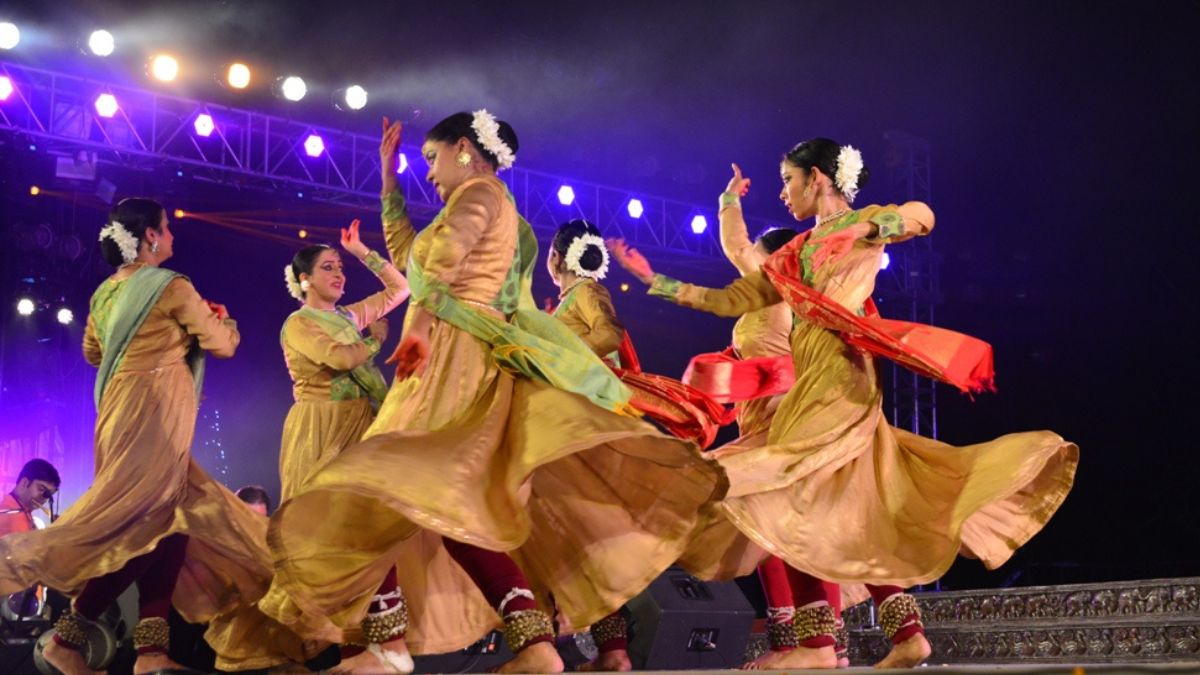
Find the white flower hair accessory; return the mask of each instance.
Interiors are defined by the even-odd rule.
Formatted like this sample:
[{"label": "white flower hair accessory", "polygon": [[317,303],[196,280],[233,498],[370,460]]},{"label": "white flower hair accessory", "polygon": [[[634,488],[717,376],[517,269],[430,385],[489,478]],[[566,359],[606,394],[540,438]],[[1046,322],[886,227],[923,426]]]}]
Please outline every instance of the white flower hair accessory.
[{"label": "white flower hair accessory", "polygon": [[138,239],[119,222],[114,220],[100,230],[99,238],[100,242],[107,238],[117,244],[124,262],[130,263],[136,260],[138,252]]},{"label": "white flower hair accessory", "polygon": [[[578,276],[599,281],[606,277],[610,261],[609,253],[603,239],[593,234],[583,234],[573,240],[564,257],[564,262],[568,270]],[[584,269],[581,263],[581,259],[590,245],[598,247],[601,253],[601,264],[597,269],[593,270]]]},{"label": "white flower hair accessory", "polygon": [[476,135],[477,139],[484,149],[496,157],[499,170],[507,169],[512,167],[515,161],[515,155],[511,148],[499,136],[500,127],[496,118],[485,109],[473,112],[473,120],[471,126]]},{"label": "white flower hair accessory", "polygon": [[853,202],[859,190],[858,183],[860,175],[864,165],[860,151],[852,146],[847,145],[841,147],[838,155],[835,174],[835,184],[838,189],[846,198],[849,203]]},{"label": "white flower hair accessory", "polygon": [[302,303],[305,299],[304,294],[303,284],[297,280],[292,264],[288,263],[285,267],[285,282],[288,294]]}]

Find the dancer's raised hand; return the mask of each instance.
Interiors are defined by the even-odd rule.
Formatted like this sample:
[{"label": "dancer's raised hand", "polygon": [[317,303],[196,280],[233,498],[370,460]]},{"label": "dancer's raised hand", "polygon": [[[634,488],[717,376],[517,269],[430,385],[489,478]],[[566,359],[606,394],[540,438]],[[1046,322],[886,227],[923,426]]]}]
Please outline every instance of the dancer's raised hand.
[{"label": "dancer's raised hand", "polygon": [[648,285],[652,283],[654,278],[654,273],[647,259],[635,249],[631,247],[621,238],[606,239],[606,243],[613,256],[617,260],[618,264],[644,283]]},{"label": "dancer's raised hand", "polygon": [[356,257],[361,259],[366,257],[369,253],[369,249],[361,240],[359,231],[360,225],[360,220],[354,219],[348,228],[341,228],[341,244],[344,249]]},{"label": "dancer's raised hand", "polygon": [[744,197],[748,192],[751,183],[751,179],[744,177],[739,166],[735,162],[731,166],[733,171],[733,175],[725,190],[726,193],[734,194],[740,197]]}]

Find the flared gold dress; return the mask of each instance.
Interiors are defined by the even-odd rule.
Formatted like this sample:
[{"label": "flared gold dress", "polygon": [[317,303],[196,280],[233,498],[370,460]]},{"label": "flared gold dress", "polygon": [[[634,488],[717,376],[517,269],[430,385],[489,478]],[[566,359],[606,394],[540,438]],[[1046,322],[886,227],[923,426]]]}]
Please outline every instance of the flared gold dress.
[{"label": "flared gold dress", "polygon": [[[513,555],[531,579],[545,585],[570,625],[587,626],[624,604],[674,561],[697,525],[700,508],[720,496],[724,485],[719,467],[701,458],[690,444],[662,435],[645,422],[606,410],[584,397],[499,368],[491,344],[439,318],[431,325],[431,355],[423,373],[396,382],[361,443],[351,445],[315,475],[274,515],[269,535],[276,566],[274,585],[260,605],[271,616],[307,636],[339,642],[344,629],[357,624],[387,568],[394,564],[410,607],[409,646],[416,653],[445,651],[467,645],[498,624],[498,617],[460,569],[440,564],[449,559],[439,541],[442,536]],[[444,213],[418,236],[392,229],[388,246],[408,247],[423,273],[457,300],[490,317],[507,318],[496,306],[499,297],[516,293],[510,273],[517,257],[520,219],[501,181],[491,177],[468,180],[449,197]]]},{"label": "flared gold dress", "polygon": [[[324,466],[344,448],[362,437],[375,415],[368,392],[352,378],[350,371],[377,356],[380,346],[372,337],[351,343],[338,342],[320,324],[298,311],[285,321],[281,334],[281,342],[288,371],[293,383],[294,402],[287,415],[283,429],[279,461],[282,501],[290,498],[310,473]],[[385,286],[383,290],[355,303],[340,307],[336,311],[361,331],[397,307],[407,296],[407,286],[395,267],[380,260],[380,267],[375,272]]]},{"label": "flared gold dress", "polygon": [[[0,539],[0,593],[10,593],[40,583],[70,595],[76,595],[87,581],[121,569],[128,561],[153,551],[160,540],[178,532],[189,537],[185,559],[171,603],[188,622],[205,623],[222,614],[253,606],[267,589],[272,576],[271,558],[266,546],[266,521],[198,466],[190,454],[198,405],[193,377],[184,357],[194,343],[216,357],[232,357],[240,338],[233,320],[219,320],[186,278],[177,277],[168,283],[128,346],[100,399],[95,429],[95,477],[92,485],[56,522],[44,530],[10,535]],[[99,365],[105,345],[97,338],[95,308],[111,304],[122,293],[122,285],[141,265],[124,266],[99,286],[85,329],[83,352],[90,364]],[[283,634],[270,634],[272,652],[299,648],[299,644]]]},{"label": "flared gold dress", "polygon": [[[1072,487],[1079,449],[1048,430],[1011,434],[986,443],[957,447],[891,427],[883,416],[882,397],[873,356],[850,346],[835,332],[798,319],[789,337],[796,382],[779,403],[770,426],[766,444],[734,443],[710,453],[726,470],[731,487],[718,509],[749,542],[733,540],[709,549],[727,558],[750,543],[823,580],[907,587],[932,581],[944,574],[960,551],[995,569],[1044,526]],[[753,272],[722,289],[708,289],[658,276],[650,292],[683,305],[734,318],[778,304],[783,298],[763,272]],[[857,240],[849,252],[818,267],[804,259],[804,269],[812,271],[810,285],[843,306],[859,311],[871,295],[886,241]],[[843,218],[843,224],[868,220],[880,207],[868,207]],[[691,567],[716,572],[720,560],[691,559]],[[704,535],[720,541],[721,528],[708,527]]]}]

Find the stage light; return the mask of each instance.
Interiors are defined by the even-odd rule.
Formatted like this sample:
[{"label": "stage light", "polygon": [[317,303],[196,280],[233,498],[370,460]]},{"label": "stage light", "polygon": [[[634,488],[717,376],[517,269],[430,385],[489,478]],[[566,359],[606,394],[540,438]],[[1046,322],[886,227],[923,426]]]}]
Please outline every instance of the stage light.
[{"label": "stage light", "polygon": [[890,256],[886,251],[882,255],[880,266],[880,270],[885,270],[889,268],[890,264]]},{"label": "stage light", "polygon": [[698,213],[691,221],[690,225],[691,229],[694,234],[701,234],[705,232],[708,225],[706,217]]},{"label": "stage light", "polygon": [[285,99],[289,101],[296,102],[301,100],[307,95],[307,87],[305,81],[301,78],[297,76],[289,76],[282,80],[280,86],[280,92]]},{"label": "stage light", "polygon": [[397,167],[396,174],[403,174],[408,168],[409,164],[405,154],[401,151],[398,155]]},{"label": "stage light", "polygon": [[185,218],[186,214],[184,210],[180,209],[174,209],[174,217],[177,219],[181,219]]},{"label": "stage light", "polygon": [[13,49],[20,43],[20,32],[16,25],[10,22],[0,22],[0,49],[9,50]]},{"label": "stage light", "polygon": [[56,315],[56,318],[59,323],[64,325],[68,325],[72,323],[74,316],[71,309],[64,307],[59,309]]},{"label": "stage light", "polygon": [[36,308],[36,306],[33,300],[29,298],[19,298],[17,305],[17,311],[20,316],[28,316],[32,315]]},{"label": "stage light", "polygon": [[319,157],[325,152],[325,146],[321,137],[315,134],[310,134],[304,142],[304,147],[308,156],[314,158]]},{"label": "stage light", "polygon": [[34,185],[30,187],[29,191],[30,195],[35,196],[40,195],[41,191],[39,186]]},{"label": "stage light", "polygon": [[557,194],[558,201],[565,206],[571,205],[575,199],[575,194],[573,188],[568,185],[563,185],[558,189]]},{"label": "stage light", "polygon": [[303,239],[307,238],[308,234],[306,230],[302,229],[298,232],[298,234],[299,238]]},{"label": "stage light", "polygon": [[112,94],[106,93],[97,97],[94,105],[97,112],[101,117],[111,118],[115,115],[118,109],[118,102]]},{"label": "stage light", "polygon": [[160,54],[152,58],[150,66],[150,74],[156,79],[163,82],[171,82],[175,80],[179,73],[179,63],[174,57],[164,54]]},{"label": "stage light", "polygon": [[627,207],[627,211],[630,217],[636,219],[641,217],[644,212],[644,207],[642,202],[639,199],[633,198],[629,200]]},{"label": "stage light", "polygon": [[0,101],[4,101],[8,99],[14,91],[14,87],[10,78],[6,76],[0,76]]},{"label": "stage light", "polygon": [[227,70],[226,80],[229,86],[235,89],[244,89],[249,86],[251,78],[251,72],[248,66],[242,63],[232,63]]},{"label": "stage light", "polygon": [[202,113],[195,118],[194,125],[195,132],[202,137],[209,137],[213,132],[215,127],[213,119],[210,114]]},{"label": "stage light", "polygon": [[88,39],[88,49],[96,56],[106,57],[112,54],[115,49],[115,41],[114,37],[109,31],[100,29],[92,32]]},{"label": "stage light", "polygon": [[346,89],[343,97],[346,105],[350,110],[360,110],[366,106],[368,98],[367,91],[362,86],[356,85],[352,85]]},{"label": "stage light", "polygon": [[620,284],[620,290],[623,292],[628,292],[630,289],[630,284],[624,282]]}]

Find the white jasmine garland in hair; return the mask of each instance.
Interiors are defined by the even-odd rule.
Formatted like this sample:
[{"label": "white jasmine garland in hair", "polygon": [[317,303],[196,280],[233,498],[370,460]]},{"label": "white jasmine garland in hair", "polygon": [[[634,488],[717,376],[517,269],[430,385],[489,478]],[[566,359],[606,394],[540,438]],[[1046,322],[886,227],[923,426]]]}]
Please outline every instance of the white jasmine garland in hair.
[{"label": "white jasmine garland in hair", "polygon": [[100,242],[107,238],[117,244],[124,262],[130,263],[137,259],[138,251],[138,239],[118,221],[113,221],[100,230],[99,238]]},{"label": "white jasmine garland in hair", "polygon": [[297,279],[292,264],[288,263],[285,267],[285,282],[288,293],[298,301],[303,302],[305,298],[301,283]]},{"label": "white jasmine garland in hair", "polygon": [[515,155],[512,150],[499,136],[500,126],[496,118],[484,108],[473,113],[472,127],[480,144],[489,152],[496,157],[499,169],[507,169],[512,167],[515,161]]},{"label": "white jasmine garland in hair", "polygon": [[[601,237],[591,234],[583,234],[572,241],[564,257],[564,261],[568,270],[578,276],[599,281],[606,277],[609,266],[610,258],[604,241]],[[582,267],[581,260],[588,247],[594,245],[600,249],[602,264],[595,270],[587,270]]]},{"label": "white jasmine garland in hair", "polygon": [[838,189],[846,198],[848,202],[852,203],[857,195],[859,177],[863,168],[863,161],[860,151],[852,146],[841,146],[838,156],[835,174],[835,184]]}]

